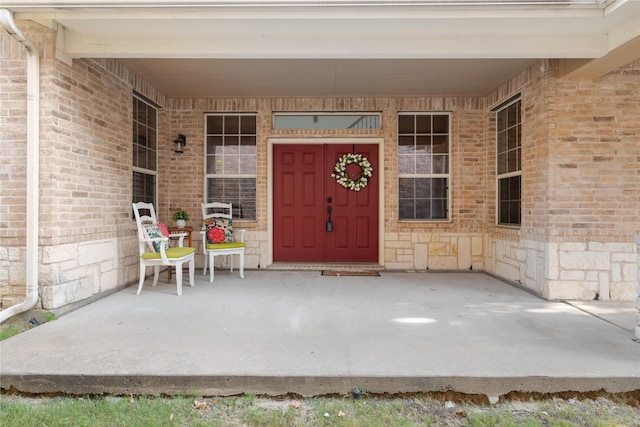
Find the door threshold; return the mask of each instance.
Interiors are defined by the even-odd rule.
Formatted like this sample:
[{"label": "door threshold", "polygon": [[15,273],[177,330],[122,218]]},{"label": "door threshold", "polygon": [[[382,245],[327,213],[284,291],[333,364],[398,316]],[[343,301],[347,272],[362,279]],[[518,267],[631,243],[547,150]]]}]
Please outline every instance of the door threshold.
[{"label": "door threshold", "polygon": [[308,271],[336,270],[345,271],[381,271],[385,270],[385,267],[377,263],[326,263],[304,262],[274,262],[266,268],[272,270]]}]

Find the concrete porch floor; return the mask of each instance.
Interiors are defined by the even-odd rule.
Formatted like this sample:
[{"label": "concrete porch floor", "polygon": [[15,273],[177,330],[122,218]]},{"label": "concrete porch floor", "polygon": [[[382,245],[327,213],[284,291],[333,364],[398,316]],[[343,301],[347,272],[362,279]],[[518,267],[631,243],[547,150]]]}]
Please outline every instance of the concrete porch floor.
[{"label": "concrete porch floor", "polygon": [[0,343],[0,384],[3,391],[13,390],[29,393],[116,394],[177,394],[216,395],[251,394],[282,395],[290,393],[306,396],[349,392],[356,387],[370,393],[392,393],[448,391],[497,397],[512,392],[612,391],[617,392],[640,390],[640,343],[634,341],[635,303],[549,302],[483,273],[413,273],[381,271],[379,277],[322,276],[320,271],[247,270],[243,281],[238,274],[216,269],[216,282],[209,283],[198,268],[195,287],[184,286],[182,298],[177,296],[175,282],[166,284],[166,273],[154,289],[149,277],[140,296],[135,295],[137,284]]}]

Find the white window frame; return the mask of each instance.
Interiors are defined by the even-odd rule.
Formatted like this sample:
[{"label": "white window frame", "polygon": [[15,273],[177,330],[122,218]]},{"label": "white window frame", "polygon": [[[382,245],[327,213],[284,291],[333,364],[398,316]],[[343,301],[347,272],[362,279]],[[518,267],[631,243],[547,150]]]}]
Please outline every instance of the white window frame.
[{"label": "white window frame", "polygon": [[[435,111],[403,111],[397,113],[397,120],[399,123],[399,117],[403,115],[420,116],[447,116],[448,124],[447,134],[448,138],[448,162],[447,167],[448,173],[432,173],[428,174],[414,173],[401,173],[399,165],[399,150],[396,148],[397,157],[396,164],[398,168],[398,178],[396,183],[397,187],[398,215],[398,222],[451,222],[451,200],[452,184],[451,180],[452,152],[452,116],[451,112]],[[401,218],[399,205],[400,195],[400,178],[422,178],[426,179],[435,178],[446,178],[447,186],[446,195],[447,199],[446,204],[447,213],[445,218]],[[398,140],[397,142],[399,147],[400,130],[398,127],[397,135]],[[434,135],[433,131],[430,135]]]},{"label": "white window frame", "polygon": [[[152,169],[140,167],[133,164],[136,150],[136,142],[133,134],[132,136],[132,200],[135,196],[133,189],[133,172],[155,177],[154,178],[154,191],[152,204],[157,207],[158,185],[158,106],[150,102],[143,97],[133,93],[133,100],[137,100],[142,102],[153,109],[155,116],[155,150],[155,162],[156,170]],[[132,116],[132,122],[136,122],[136,118]],[[140,200],[133,200],[133,202],[137,202]]]},{"label": "white window frame", "polygon": [[[204,169],[205,173],[204,180],[204,189],[203,191],[205,203],[212,201],[230,202],[225,200],[218,200],[210,199],[208,194],[209,188],[208,183],[210,179],[238,179],[249,178],[254,180],[255,184],[254,203],[256,210],[254,218],[242,218],[234,212],[234,222],[255,222],[257,219],[257,178],[258,165],[257,158],[258,143],[257,139],[258,127],[258,117],[257,113],[216,112],[204,113]],[[209,155],[208,151],[208,136],[213,135],[208,132],[207,118],[212,116],[254,117],[256,122],[256,132],[254,135],[255,139],[256,155],[255,174],[237,173],[207,173],[207,164]],[[239,208],[234,202],[234,209]]]},{"label": "white window frame", "polygon": [[[501,131],[508,131],[509,126],[505,129],[498,129],[499,121],[498,116],[501,112],[519,102],[518,113],[518,120],[515,126],[520,126],[520,137],[522,130],[522,101],[520,95],[516,95],[494,109],[495,113],[496,127],[495,143],[496,151],[496,209],[495,222],[498,227],[520,228],[522,224],[522,142],[521,137],[517,146],[520,169],[516,170],[499,173],[499,157],[502,152],[498,152],[499,136]],[[501,206],[500,184],[502,180],[511,178],[520,176],[520,219],[518,223],[500,222]],[[503,152],[508,153],[508,149]]]},{"label": "white window frame", "polygon": [[[355,130],[359,129],[374,130],[379,130],[382,126],[381,113],[377,112],[277,112],[272,114],[272,126],[274,130],[316,129],[317,130]],[[375,118],[376,126],[368,127],[370,126],[327,126],[323,125],[324,119],[347,117],[355,117],[360,115],[360,119],[355,122],[357,122],[364,118],[364,124],[368,123],[366,118]],[[279,119],[295,118],[299,118],[299,125],[294,123],[286,124]],[[302,125],[307,122],[307,119],[312,123],[306,127]]]}]

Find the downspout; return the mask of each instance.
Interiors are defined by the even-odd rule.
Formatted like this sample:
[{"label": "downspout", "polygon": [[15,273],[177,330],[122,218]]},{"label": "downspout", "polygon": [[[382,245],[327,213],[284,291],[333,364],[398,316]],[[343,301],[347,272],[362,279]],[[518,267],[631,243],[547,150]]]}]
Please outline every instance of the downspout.
[{"label": "downspout", "polygon": [[39,182],[39,106],[40,86],[39,81],[40,75],[39,51],[33,43],[17,28],[11,12],[6,9],[0,9],[0,24],[7,32],[24,46],[28,54],[27,63],[27,163],[26,238],[26,296],[23,302],[0,311],[0,322],[34,307],[38,300],[38,278],[39,200],[38,196]]}]

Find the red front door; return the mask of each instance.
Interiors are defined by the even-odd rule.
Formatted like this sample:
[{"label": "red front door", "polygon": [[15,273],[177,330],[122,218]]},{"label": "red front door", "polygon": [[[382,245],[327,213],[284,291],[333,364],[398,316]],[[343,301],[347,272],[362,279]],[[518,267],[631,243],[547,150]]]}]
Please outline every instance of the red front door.
[{"label": "red front door", "polygon": [[[273,166],[274,186],[273,196],[274,218],[273,254],[275,262],[378,262],[378,146],[374,144],[278,145],[274,146]],[[352,151],[366,156],[373,166],[373,175],[369,180],[368,185],[359,191],[352,191],[338,184],[331,174],[339,157]],[[353,180],[360,176],[360,167],[353,164],[347,167],[347,172]],[[331,218],[331,227],[329,232],[328,223]]]}]

